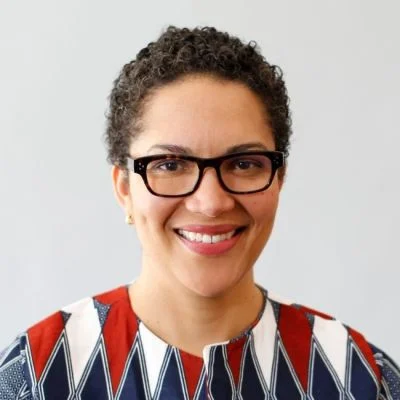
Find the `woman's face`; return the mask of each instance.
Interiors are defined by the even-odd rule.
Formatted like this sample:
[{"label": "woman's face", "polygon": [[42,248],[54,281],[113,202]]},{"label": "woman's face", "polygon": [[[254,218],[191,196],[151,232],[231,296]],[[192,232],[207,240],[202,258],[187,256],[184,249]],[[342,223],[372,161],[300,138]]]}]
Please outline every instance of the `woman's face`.
[{"label": "woman's face", "polygon": [[[214,169],[206,169],[201,183],[196,192],[189,196],[178,198],[165,198],[152,195],[147,189],[141,177],[136,173],[129,172],[130,187],[124,187],[121,171],[114,166],[113,175],[117,196],[126,213],[132,214],[142,248],[144,273],[166,283],[181,286],[201,296],[212,297],[220,295],[252,276],[252,267],[270,236],[277,208],[281,183],[276,175],[272,184],[266,191],[247,195],[238,195],[225,192],[220,185]],[[185,152],[198,157],[219,157],[240,145],[240,151],[263,150],[275,150],[272,132],[266,121],[265,111],[260,100],[252,91],[242,84],[217,80],[209,77],[191,76],[158,89],[147,102],[143,116],[143,130],[131,145],[130,152],[133,158],[162,153],[178,153]],[[208,234],[224,234],[239,227],[245,229],[231,239],[215,244],[194,244],[180,235],[179,230],[185,230],[189,239],[190,232]]]}]

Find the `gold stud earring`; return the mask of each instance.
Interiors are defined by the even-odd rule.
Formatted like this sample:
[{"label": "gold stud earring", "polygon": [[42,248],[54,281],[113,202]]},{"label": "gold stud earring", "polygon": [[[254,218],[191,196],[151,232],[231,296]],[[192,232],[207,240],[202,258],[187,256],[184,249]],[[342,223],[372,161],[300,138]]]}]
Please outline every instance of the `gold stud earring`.
[{"label": "gold stud earring", "polygon": [[131,214],[127,214],[129,215],[126,215],[125,220],[126,224],[131,225],[133,224],[133,218]]}]

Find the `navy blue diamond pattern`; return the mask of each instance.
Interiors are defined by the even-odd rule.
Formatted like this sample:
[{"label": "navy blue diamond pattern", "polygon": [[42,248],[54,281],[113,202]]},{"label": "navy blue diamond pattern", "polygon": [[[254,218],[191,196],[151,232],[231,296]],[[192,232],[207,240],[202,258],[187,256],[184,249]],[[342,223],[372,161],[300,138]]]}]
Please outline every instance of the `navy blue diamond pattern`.
[{"label": "navy blue diamond pattern", "polygon": [[[348,380],[349,384],[349,390],[352,396],[356,399],[375,400],[377,391],[376,383],[373,377],[369,366],[367,362],[361,353],[356,346],[356,345],[350,342],[350,356],[349,354],[351,368],[349,370]],[[370,389],[374,387],[376,387],[375,392]]]},{"label": "navy blue diamond pattern", "polygon": [[338,386],[338,384],[332,372],[330,367],[325,362],[323,357],[319,351],[317,346],[314,342],[312,350],[312,368],[310,372],[311,373],[310,386],[309,390],[314,400],[324,400],[328,398],[334,400],[341,400],[341,391]]},{"label": "navy blue diamond pattern", "polygon": [[48,366],[41,382],[41,387],[43,395],[43,398],[50,399],[68,399],[71,392],[71,380],[69,379],[68,364],[64,339],[62,339],[52,356],[52,362]]},{"label": "navy blue diamond pattern", "polygon": [[227,368],[227,361],[226,357],[225,348],[221,346],[216,346],[211,349],[210,356],[210,363],[208,363],[212,365],[212,372],[209,376],[209,385],[212,398],[216,400],[223,399],[231,399],[233,394],[233,379],[229,372]]},{"label": "navy blue diamond pattern", "polygon": [[253,340],[248,340],[243,355],[244,363],[242,368],[242,372],[239,383],[239,390],[242,398],[247,399],[247,398],[257,400],[265,399],[269,397],[266,393],[264,389],[264,383],[260,380],[264,379],[260,376],[260,372],[255,360],[254,353],[252,346]]},{"label": "navy blue diamond pattern", "polygon": [[105,367],[107,364],[105,360],[104,351],[102,345],[100,345],[92,363],[89,373],[85,381],[81,390],[80,397],[81,400],[90,400],[94,399],[99,400],[108,400],[112,399],[111,386],[110,380]]},{"label": "navy blue diamond pattern", "polygon": [[160,390],[158,399],[161,400],[170,400],[168,399],[185,400],[187,397],[187,392],[185,383],[182,371],[182,367],[180,363],[179,357],[176,351],[170,350],[169,355],[169,359],[166,366],[162,380],[160,383]]},{"label": "navy blue diamond pattern", "polygon": [[131,355],[128,360],[127,366],[122,380],[118,398],[120,400],[129,400],[136,399],[151,400],[150,394],[149,392],[147,376],[142,352],[140,348],[140,341],[137,341],[133,348]]},{"label": "navy blue diamond pattern", "polygon": [[295,374],[292,367],[289,365],[289,361],[285,356],[283,348],[283,345],[279,340],[278,345],[278,350],[276,364],[276,379],[274,387],[274,393],[277,399],[298,400],[302,400],[302,393],[296,381]]}]

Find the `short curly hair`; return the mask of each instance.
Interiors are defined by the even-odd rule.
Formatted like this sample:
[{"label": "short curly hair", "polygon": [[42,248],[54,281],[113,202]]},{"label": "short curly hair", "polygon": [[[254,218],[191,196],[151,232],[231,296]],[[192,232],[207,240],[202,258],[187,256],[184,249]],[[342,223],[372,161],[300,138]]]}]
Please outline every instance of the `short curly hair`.
[{"label": "short curly hair", "polygon": [[221,79],[243,83],[256,93],[263,102],[273,133],[276,149],[288,155],[291,132],[291,119],[289,107],[289,100],[281,69],[277,66],[269,64],[261,54],[256,43],[252,41],[246,44],[236,37],[217,30],[213,27],[179,28],[170,25],[158,39],[139,51],[135,59],[125,65],[114,83],[109,99],[109,107],[107,115],[105,138],[108,153],[107,161],[126,170],[126,159],[132,139],[140,133],[142,112],[145,102],[156,89],[191,74],[205,74]]}]

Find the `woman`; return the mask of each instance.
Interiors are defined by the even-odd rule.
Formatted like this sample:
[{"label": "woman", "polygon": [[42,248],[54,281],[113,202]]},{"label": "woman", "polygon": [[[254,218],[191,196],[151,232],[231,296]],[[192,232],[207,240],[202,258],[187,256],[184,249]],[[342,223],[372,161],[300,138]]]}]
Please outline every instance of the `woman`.
[{"label": "woman", "polygon": [[279,68],[268,64],[252,43],[244,44],[238,39],[210,28],[188,30],[169,27],[158,40],[139,52],[136,59],[124,66],[111,92],[106,139],[115,195],[126,214],[126,222],[135,226],[143,251],[140,276],[131,284],[74,303],[28,329],[0,356],[0,399],[207,399],[361,399],[400,399],[400,371],[387,355],[367,341],[361,334],[331,317],[306,307],[278,300],[254,282],[253,267],[271,233],[284,179],[291,127],[287,93]]}]

